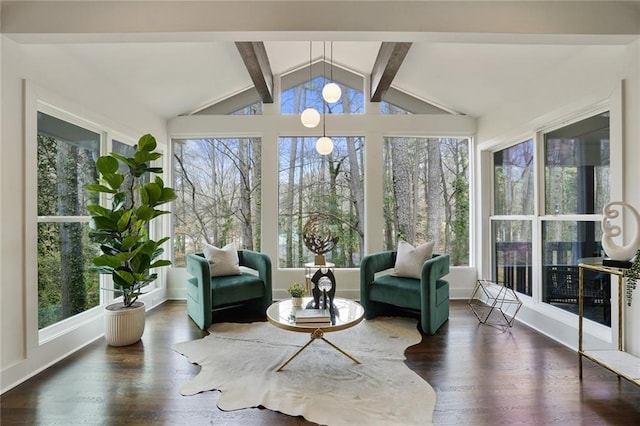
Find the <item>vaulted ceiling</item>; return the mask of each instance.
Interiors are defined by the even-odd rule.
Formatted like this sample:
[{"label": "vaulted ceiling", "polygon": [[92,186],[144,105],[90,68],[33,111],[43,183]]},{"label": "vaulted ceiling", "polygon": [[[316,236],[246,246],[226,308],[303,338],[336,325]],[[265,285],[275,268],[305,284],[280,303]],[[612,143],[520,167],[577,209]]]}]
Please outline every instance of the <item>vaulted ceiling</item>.
[{"label": "vaulted ceiling", "polygon": [[[48,50],[75,58],[97,75],[134,97],[139,103],[160,116],[170,118],[193,111],[231,96],[254,85],[236,42],[263,42],[264,53],[275,76],[303,67],[309,62],[309,40],[314,40],[311,51],[313,61],[331,54],[329,41],[333,42],[333,63],[364,75],[371,75],[381,46],[408,46],[391,84],[398,89],[452,111],[480,118],[502,100],[586,49],[621,49],[640,35],[640,10],[638,2],[570,2],[392,1],[351,1],[341,2],[305,1],[213,1],[196,2],[108,2],[86,1],[58,2],[2,1],[2,32],[36,56]],[[205,11],[211,19],[201,19]]]}]

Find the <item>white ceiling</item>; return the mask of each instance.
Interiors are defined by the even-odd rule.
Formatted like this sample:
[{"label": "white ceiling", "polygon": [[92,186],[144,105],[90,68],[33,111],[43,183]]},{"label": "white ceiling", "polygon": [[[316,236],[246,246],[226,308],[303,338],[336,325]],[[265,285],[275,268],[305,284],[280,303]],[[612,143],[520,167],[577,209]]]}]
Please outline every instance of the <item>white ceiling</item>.
[{"label": "white ceiling", "polygon": [[[159,116],[167,119],[196,110],[251,87],[252,83],[233,41],[264,40],[273,73],[278,75],[305,65],[309,60],[309,40],[333,40],[333,62],[364,75],[371,73],[381,41],[409,41],[414,42],[393,83],[394,87],[444,108],[475,117],[481,117],[508,95],[524,88],[585,49],[616,49],[636,39],[640,31],[640,2],[599,2],[591,8],[581,5],[577,8],[551,2],[539,9],[524,3],[512,2],[497,10],[512,17],[499,17],[487,23],[475,15],[491,10],[451,1],[450,9],[437,2],[430,9],[413,2],[378,2],[379,7],[360,8],[362,19],[355,19],[350,2],[336,2],[332,7],[343,7],[345,16],[334,25],[341,30],[327,31],[310,28],[319,24],[306,10],[325,11],[312,1],[307,9],[293,2],[252,3],[253,10],[262,6],[263,14],[274,13],[279,22],[267,18],[254,22],[255,16],[234,15],[235,10],[191,3],[192,8],[181,7],[180,2],[159,10],[150,2],[97,4],[89,1],[82,10],[69,3],[28,3],[4,1],[2,5],[2,28],[16,41],[37,55],[49,48],[64,52]],[[210,32],[206,25],[223,26],[227,15],[239,19],[236,32],[226,29]],[[313,60],[322,56],[323,42],[313,42]],[[428,31],[421,29],[427,25],[449,27],[454,30]],[[220,12],[209,20],[199,21],[204,12]],[[527,10],[541,14],[528,20]],[[482,33],[461,30],[474,26]],[[156,16],[143,15],[148,10],[158,11]],[[410,13],[414,10],[422,14],[414,20]],[[553,13],[545,12],[556,4],[559,8]],[[583,16],[575,16],[575,10],[585,10]],[[326,55],[329,60],[331,51],[327,42]],[[414,31],[401,32],[409,24]],[[608,10],[611,17],[599,19]],[[348,30],[358,24],[363,30]],[[398,14],[389,15],[388,10],[397,10]],[[139,13],[148,18],[141,22]],[[526,26],[530,33],[520,32]],[[272,30],[274,24],[283,29]],[[547,16],[559,16],[555,21]]]},{"label": "white ceiling", "polygon": [[[83,62],[96,73],[128,93],[153,112],[165,118],[171,118],[222,100],[253,85],[233,42],[156,42],[152,43],[115,43],[65,44],[56,46]],[[520,89],[588,46],[579,45],[415,42],[412,46],[392,85],[417,97],[454,111],[480,118],[504,97]],[[370,74],[381,42],[350,42],[333,42],[333,62],[362,74]],[[309,42],[264,42],[273,73],[281,74],[306,65],[309,60]],[[322,42],[313,42],[313,60],[322,56]],[[327,42],[326,53],[330,61],[330,46]]]}]

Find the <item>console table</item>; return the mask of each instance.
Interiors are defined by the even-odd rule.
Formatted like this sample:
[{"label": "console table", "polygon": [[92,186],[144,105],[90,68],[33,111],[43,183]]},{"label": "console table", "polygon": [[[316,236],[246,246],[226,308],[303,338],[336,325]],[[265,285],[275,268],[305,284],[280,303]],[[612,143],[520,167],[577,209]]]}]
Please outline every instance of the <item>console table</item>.
[{"label": "console table", "polygon": [[[640,358],[624,351],[624,318],[623,314],[625,294],[623,291],[624,271],[619,269],[607,267],[599,265],[579,263],[579,340],[578,344],[579,362],[579,378],[582,380],[583,357],[588,359],[636,385],[640,385]],[[585,270],[595,271],[612,275],[618,277],[618,290],[617,349],[589,350],[584,349],[583,333],[584,311],[584,287],[583,283]]]}]

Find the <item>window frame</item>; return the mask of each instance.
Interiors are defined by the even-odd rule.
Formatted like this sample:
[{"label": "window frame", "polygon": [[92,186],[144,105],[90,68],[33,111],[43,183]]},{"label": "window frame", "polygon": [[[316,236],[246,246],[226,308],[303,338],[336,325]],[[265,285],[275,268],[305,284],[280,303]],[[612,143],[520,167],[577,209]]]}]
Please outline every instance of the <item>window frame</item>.
[{"label": "window frame", "polygon": [[[545,197],[545,149],[544,142],[545,134],[593,116],[607,112],[610,114],[609,133],[610,164],[619,164],[622,157],[622,138],[618,131],[621,127],[621,108],[614,98],[606,102],[602,102],[568,116],[561,117],[550,123],[538,126],[535,130],[510,139],[487,149],[486,152],[490,154],[484,164],[491,170],[490,183],[490,200],[488,220],[492,230],[492,221],[507,219],[532,220],[532,295],[517,293],[525,301],[525,306],[530,306],[565,324],[573,325],[577,319],[577,315],[549,304],[543,301],[542,253],[543,245],[543,223],[554,221],[566,221],[571,222],[598,221],[602,220],[602,214],[577,214],[555,215],[546,214]],[[533,215],[501,216],[495,214],[494,153],[508,148],[528,139],[534,139],[534,191],[535,195]],[[612,341],[612,333],[616,326],[614,318],[617,314],[612,303],[611,316],[611,327],[588,320],[585,325],[591,333],[606,341]],[[619,184],[622,180],[622,172],[611,166],[609,178],[611,200],[620,198]],[[490,232],[488,240],[491,247],[488,262],[490,276],[495,280],[496,266],[496,257],[492,232]],[[612,298],[616,296],[612,289]]]},{"label": "window frame", "polygon": [[[61,223],[70,219],[76,222],[88,222],[91,216],[46,216],[38,217],[37,138],[38,133],[37,114],[42,112],[69,123],[86,129],[100,135],[100,156],[108,152],[114,140],[129,145],[137,144],[137,139],[111,127],[100,123],[101,118],[91,119],[95,114],[30,82],[25,80],[23,87],[25,98],[24,106],[25,124],[24,128],[25,152],[25,231],[25,258],[24,273],[26,285],[25,302],[26,320],[26,351],[46,345],[90,324],[95,324],[102,317],[104,306],[118,300],[114,293],[108,290],[112,286],[110,277],[101,274],[99,278],[100,296],[100,304],[39,330],[38,313],[39,304],[38,295],[38,258],[32,254],[37,253],[38,239],[38,223],[45,222]],[[146,289],[145,294],[155,293],[163,288],[166,275],[164,271],[159,271],[157,280]],[[166,221],[157,221],[149,232],[156,233],[166,226]],[[102,195],[100,200],[103,204],[107,197]],[[77,115],[72,111],[83,111]],[[162,146],[159,151],[165,151]]]}]

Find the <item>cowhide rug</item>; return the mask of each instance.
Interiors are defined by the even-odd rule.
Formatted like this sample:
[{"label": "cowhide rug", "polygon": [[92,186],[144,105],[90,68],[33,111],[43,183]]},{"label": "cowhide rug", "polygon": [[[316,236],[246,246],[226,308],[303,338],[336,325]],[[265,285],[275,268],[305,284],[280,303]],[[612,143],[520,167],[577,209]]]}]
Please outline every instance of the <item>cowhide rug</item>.
[{"label": "cowhide rug", "polygon": [[383,317],[372,320],[365,320],[353,328],[325,334],[326,338],[362,362],[357,364],[321,340],[316,340],[279,372],[275,370],[309,340],[310,334],[285,331],[267,322],[245,324],[237,323],[215,323],[209,330],[211,334],[198,340],[175,344],[173,349],[201,367],[200,373],[191,381],[182,387],[181,394],[190,395],[210,390],[218,390],[222,393],[217,403],[220,409],[227,411],[260,406],[294,416],[299,415],[312,422],[331,425],[430,425],[436,400],[435,392],[430,385],[406,366],[404,352],[406,348],[421,341],[421,336],[416,327],[416,320],[402,317]]}]

